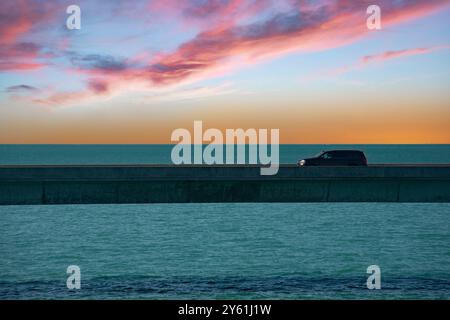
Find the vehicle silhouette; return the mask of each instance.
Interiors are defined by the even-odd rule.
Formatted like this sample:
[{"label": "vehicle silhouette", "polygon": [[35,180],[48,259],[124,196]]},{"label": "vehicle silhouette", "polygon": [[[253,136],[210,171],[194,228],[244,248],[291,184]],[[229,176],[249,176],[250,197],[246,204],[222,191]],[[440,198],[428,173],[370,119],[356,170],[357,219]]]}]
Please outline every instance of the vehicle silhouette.
[{"label": "vehicle silhouette", "polygon": [[367,166],[367,160],[365,155],[362,151],[354,150],[332,150],[328,151],[323,151],[316,156],[311,158],[303,159],[298,161],[298,166]]}]

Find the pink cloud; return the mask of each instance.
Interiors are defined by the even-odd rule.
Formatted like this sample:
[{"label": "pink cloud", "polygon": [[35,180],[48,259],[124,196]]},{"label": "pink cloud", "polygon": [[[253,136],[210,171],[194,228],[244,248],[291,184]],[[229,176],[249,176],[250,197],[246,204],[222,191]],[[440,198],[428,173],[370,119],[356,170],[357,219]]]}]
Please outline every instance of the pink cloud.
[{"label": "pink cloud", "polygon": [[9,1],[0,1],[0,44],[2,45],[14,43],[16,41],[22,36],[31,31],[51,22],[56,16],[56,14],[60,9],[65,7],[58,6],[58,3],[52,3],[48,1],[19,0],[13,1]]},{"label": "pink cloud", "polygon": [[17,1],[0,1],[0,71],[15,71],[34,70],[45,66],[45,64],[37,60],[41,54],[40,47],[32,42],[21,39],[35,28],[49,22],[55,13],[55,8],[47,2],[42,2],[22,0]]},{"label": "pink cloud", "polygon": [[182,25],[190,27],[197,27],[201,29],[216,30],[222,30],[233,26],[247,19],[255,16],[267,9],[270,8],[271,0],[210,0],[201,2],[191,1],[165,0],[153,0],[149,2],[148,8],[151,12],[166,19],[179,21]]},{"label": "pink cloud", "polygon": [[[298,14],[287,14],[276,16],[262,23],[256,23],[244,26],[235,25],[229,28],[208,30],[202,32],[193,39],[183,44],[174,52],[160,57],[148,68],[137,73],[137,76],[146,78],[156,85],[167,85],[183,81],[190,77],[197,77],[202,73],[230,62],[231,69],[236,58],[243,60],[248,64],[294,52],[307,52],[325,50],[348,44],[359,39],[367,34],[365,9],[373,1],[343,2],[326,1],[320,10],[307,10],[303,11],[301,6],[296,7]],[[449,4],[450,1],[434,0],[414,0],[406,2],[392,3],[392,1],[379,1],[383,11],[383,19],[385,27],[415,18],[421,17]]]},{"label": "pink cloud", "polygon": [[341,67],[334,69],[330,71],[322,72],[309,77],[305,77],[304,81],[312,81],[320,79],[328,78],[331,76],[336,76],[350,72],[355,70],[359,70],[369,65],[379,63],[383,63],[391,60],[405,58],[412,56],[428,54],[436,51],[450,49],[450,45],[442,45],[426,48],[414,48],[399,50],[393,50],[375,54],[371,55],[367,55],[362,57],[354,64]]},{"label": "pink cloud", "polygon": [[380,54],[372,55],[365,56],[361,58],[360,65],[363,65],[371,63],[379,62],[383,62],[389,60],[417,55],[421,55],[430,53],[438,50],[445,49],[449,49],[450,47],[448,44],[443,46],[438,46],[427,48],[418,48],[408,49],[393,51],[388,51]]},{"label": "pink cloud", "polygon": [[0,61],[0,71],[25,71],[36,70],[44,67],[47,65],[40,63],[36,63],[16,62],[4,62]]},{"label": "pink cloud", "polygon": [[[370,33],[366,26],[366,8],[374,2],[372,0],[350,1],[319,1],[314,3],[297,0],[285,0],[284,3],[291,5],[291,10],[281,11],[271,16],[266,16],[264,20],[256,19],[244,25],[243,18],[254,17],[265,10],[272,1],[246,1],[242,0],[210,1],[201,7],[189,1],[162,0],[152,2],[149,9],[154,11],[183,17],[184,21],[200,23],[201,31],[192,39],[182,44],[174,52],[156,54],[146,65],[130,63],[133,59],[122,61],[113,58],[97,56],[81,58],[82,65],[74,66],[90,78],[86,90],[73,95],[69,93],[60,96],[56,94],[48,100],[57,103],[91,95],[109,95],[128,87],[127,83],[135,82],[151,88],[173,86],[211,77],[226,72],[231,72],[237,68],[296,52],[312,52],[328,50],[355,42]],[[380,0],[377,4],[382,8],[383,28],[419,18],[438,10],[450,4],[450,0],[418,0],[402,1]],[[401,53],[388,53],[383,57],[365,57],[367,61],[405,56],[407,52]]]},{"label": "pink cloud", "polygon": [[15,43],[7,45],[1,46],[0,57],[0,71],[17,71],[32,70],[41,68],[46,65],[37,61],[39,54],[41,48],[37,45],[33,43],[25,42],[20,43]]}]

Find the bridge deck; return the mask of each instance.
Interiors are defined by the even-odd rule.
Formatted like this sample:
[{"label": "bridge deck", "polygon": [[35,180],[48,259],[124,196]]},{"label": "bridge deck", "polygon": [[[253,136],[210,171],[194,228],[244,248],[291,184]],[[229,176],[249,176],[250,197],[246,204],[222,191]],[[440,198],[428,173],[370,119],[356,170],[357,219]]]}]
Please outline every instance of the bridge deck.
[{"label": "bridge deck", "polygon": [[450,165],[419,165],[415,164],[401,165],[396,164],[392,165],[384,164],[365,167],[299,167],[292,165],[281,165],[278,174],[273,176],[260,176],[260,166],[245,165],[219,166],[130,165],[122,165],[0,166],[0,205],[47,204],[154,203],[219,202],[450,202]]}]

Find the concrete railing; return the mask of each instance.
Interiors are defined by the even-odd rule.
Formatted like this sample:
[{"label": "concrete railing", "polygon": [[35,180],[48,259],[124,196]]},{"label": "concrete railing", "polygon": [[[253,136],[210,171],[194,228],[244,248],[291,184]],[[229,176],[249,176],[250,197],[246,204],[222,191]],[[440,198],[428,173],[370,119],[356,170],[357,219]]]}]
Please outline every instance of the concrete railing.
[{"label": "concrete railing", "polygon": [[365,167],[301,167],[286,165],[281,166],[277,175],[271,176],[260,176],[260,166],[200,166],[144,165],[101,165],[97,166],[82,165],[78,166],[0,166],[0,205],[51,204],[169,203],[200,202],[450,202],[450,165],[381,165]]}]

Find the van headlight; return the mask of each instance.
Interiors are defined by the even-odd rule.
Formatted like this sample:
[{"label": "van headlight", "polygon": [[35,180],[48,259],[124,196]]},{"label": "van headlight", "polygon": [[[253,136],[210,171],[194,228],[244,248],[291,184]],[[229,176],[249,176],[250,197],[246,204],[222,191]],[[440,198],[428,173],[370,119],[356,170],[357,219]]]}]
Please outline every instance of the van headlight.
[{"label": "van headlight", "polygon": [[307,163],[306,162],[305,160],[300,160],[298,164],[300,165],[298,166],[303,166]]}]

